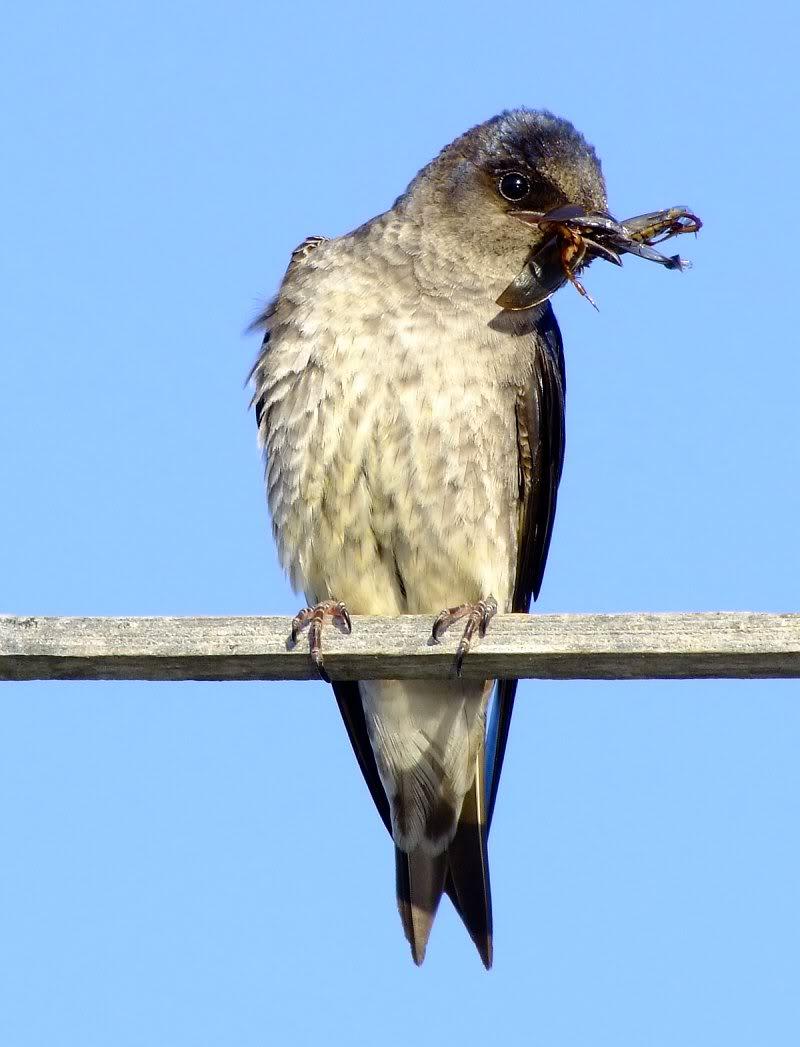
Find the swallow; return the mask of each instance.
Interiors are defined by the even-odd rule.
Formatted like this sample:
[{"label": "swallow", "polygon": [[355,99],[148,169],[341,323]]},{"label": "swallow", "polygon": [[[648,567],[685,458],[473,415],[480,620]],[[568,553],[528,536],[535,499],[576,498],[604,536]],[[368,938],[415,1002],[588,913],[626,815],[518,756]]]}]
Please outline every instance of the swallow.
[{"label": "swallow", "polygon": [[496,612],[527,612],[540,591],[552,534],[564,458],[566,377],[562,339],[549,298],[568,282],[587,295],[576,275],[596,258],[618,264],[626,252],[681,269],[682,259],[660,255],[653,245],[666,237],[699,229],[699,218],[679,207],[621,222],[609,215],[601,166],[594,149],[570,123],[545,111],[518,109],[502,113],[460,136],[420,171],[391,208],[343,237],[310,237],[294,252],[277,295],[259,317],[267,333],[251,377],[272,526],[281,564],[309,604],[294,620],[293,640],[308,630],[310,655],[326,679],[322,638],[326,624],[350,630],[352,615],[430,614],[434,638],[455,627],[462,632],[452,679],[333,682],[333,691],[363,777],[395,848],[398,908],[414,962],[421,965],[441,896],[448,895],[488,969],[493,957],[492,909],[487,846],[515,700],[516,680],[464,680],[459,668]]}]

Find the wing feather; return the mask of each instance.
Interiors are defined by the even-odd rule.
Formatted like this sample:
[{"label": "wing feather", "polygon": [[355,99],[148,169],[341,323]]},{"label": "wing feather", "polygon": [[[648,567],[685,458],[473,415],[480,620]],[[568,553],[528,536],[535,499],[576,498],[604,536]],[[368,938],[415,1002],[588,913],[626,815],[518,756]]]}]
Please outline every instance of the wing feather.
[{"label": "wing feather", "polygon": [[[538,323],[532,378],[528,387],[519,391],[516,413],[520,486],[518,555],[512,611],[527,612],[540,591],[550,543],[564,458],[566,374],[561,334],[551,305],[547,302],[543,305]],[[490,825],[496,799],[517,687],[517,680],[498,680],[487,732],[487,750],[488,816]]]}]

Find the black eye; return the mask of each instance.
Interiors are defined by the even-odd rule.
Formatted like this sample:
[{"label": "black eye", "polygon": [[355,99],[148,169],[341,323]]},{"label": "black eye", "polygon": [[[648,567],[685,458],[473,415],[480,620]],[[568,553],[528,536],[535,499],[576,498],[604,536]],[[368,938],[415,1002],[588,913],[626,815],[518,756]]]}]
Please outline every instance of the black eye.
[{"label": "black eye", "polygon": [[498,187],[500,194],[508,201],[516,202],[521,200],[528,195],[530,188],[530,182],[527,177],[517,172],[513,172],[505,175],[500,179]]}]

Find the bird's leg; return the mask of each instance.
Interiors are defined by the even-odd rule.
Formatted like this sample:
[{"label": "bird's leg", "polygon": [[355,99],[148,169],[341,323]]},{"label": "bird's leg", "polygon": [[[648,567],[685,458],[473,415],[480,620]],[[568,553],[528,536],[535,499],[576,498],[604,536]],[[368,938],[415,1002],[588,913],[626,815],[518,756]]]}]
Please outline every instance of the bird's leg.
[{"label": "bird's leg", "polygon": [[322,626],[326,619],[343,626],[348,635],[353,630],[349,611],[343,602],[332,600],[328,600],[319,603],[313,607],[306,607],[297,614],[292,621],[291,634],[291,640],[294,645],[297,641],[300,631],[308,625],[309,630],[310,655],[321,678],[327,682],[331,682],[329,677],[324,667],[321,649],[321,634]]},{"label": "bird's leg", "polygon": [[443,610],[434,621],[432,629],[432,637],[437,642],[442,632],[455,622],[463,618],[467,619],[462,636],[457,649],[455,662],[456,676],[461,676],[464,658],[469,651],[476,628],[480,637],[484,635],[490,621],[498,609],[497,601],[491,595],[475,603],[468,603]]},{"label": "bird's leg", "polygon": [[560,225],[559,230],[561,234],[561,248],[560,252],[562,269],[566,277],[581,295],[597,310],[596,304],[583,285],[576,277],[575,272],[583,261],[586,251],[585,243],[580,233],[565,225]]}]

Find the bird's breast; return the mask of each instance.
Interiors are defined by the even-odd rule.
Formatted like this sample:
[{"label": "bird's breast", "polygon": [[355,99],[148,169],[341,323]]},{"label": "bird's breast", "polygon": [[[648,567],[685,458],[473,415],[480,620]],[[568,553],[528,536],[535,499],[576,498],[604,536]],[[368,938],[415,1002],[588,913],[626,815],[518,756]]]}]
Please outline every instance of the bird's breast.
[{"label": "bird's breast", "polygon": [[342,598],[353,613],[433,613],[446,606],[493,594],[503,607],[510,599],[516,551],[518,477],[513,385],[495,369],[491,346],[458,315],[451,324],[440,312],[417,309],[412,313],[367,318],[342,322],[331,314],[310,341],[300,325],[286,324],[270,344],[262,377],[267,407],[262,425],[267,457],[268,498],[281,559],[294,584],[311,599]]}]

